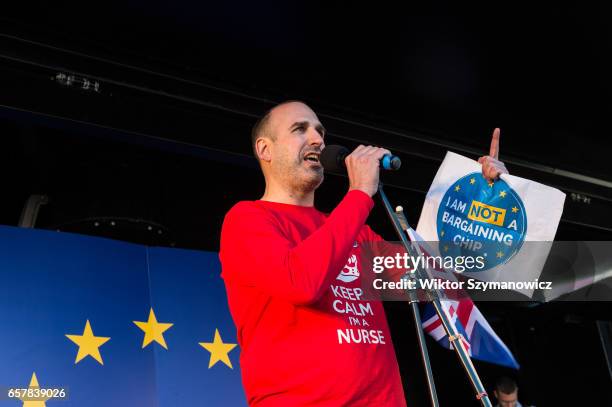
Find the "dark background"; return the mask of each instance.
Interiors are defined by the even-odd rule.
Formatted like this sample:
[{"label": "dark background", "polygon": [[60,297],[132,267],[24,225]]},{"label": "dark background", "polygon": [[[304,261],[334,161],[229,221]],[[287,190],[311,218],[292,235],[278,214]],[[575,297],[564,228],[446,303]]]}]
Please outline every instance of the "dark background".
[{"label": "dark background", "polygon": [[[133,0],[121,2],[32,2],[7,5],[0,16],[0,164],[3,182],[0,224],[17,225],[26,199],[33,194],[46,194],[50,202],[42,207],[35,227],[103,236],[149,244],[216,251],[223,214],[238,200],[259,198],[264,182],[250,153],[249,131],[256,118],[277,102],[299,98],[313,107],[330,133],[326,142],[354,146],[362,142],[386,146],[403,158],[402,172],[385,176],[390,200],[403,205],[411,223],[416,224],[425,193],[447,149],[473,158],[487,153],[493,127],[502,128],[500,157],[512,173],[559,188],[568,194],[557,240],[612,240],[612,172],[608,123],[612,110],[612,28],[606,3],[541,4],[512,2],[507,4],[403,3],[403,8],[384,3],[357,5],[350,2],[229,2],[209,4],[183,0],[171,2]],[[518,373],[480,362],[476,365],[488,390],[500,373],[517,377],[523,405],[612,404],[611,383],[595,321],[612,319],[610,303],[565,303],[482,303],[478,305],[523,367]],[[388,313],[408,399],[411,405],[426,405],[426,393],[408,308],[402,304],[388,304]],[[430,351],[442,405],[478,405],[454,355],[430,341]],[[330,211],[346,191],[346,179],[329,175],[317,194],[317,207]],[[395,237],[378,205],[368,223],[387,238]]]}]

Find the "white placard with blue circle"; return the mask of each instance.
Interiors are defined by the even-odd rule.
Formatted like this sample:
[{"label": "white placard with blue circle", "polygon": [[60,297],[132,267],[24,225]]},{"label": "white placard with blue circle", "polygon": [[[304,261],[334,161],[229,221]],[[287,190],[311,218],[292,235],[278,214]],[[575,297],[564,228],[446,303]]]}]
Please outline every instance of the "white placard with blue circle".
[{"label": "white placard with blue circle", "polygon": [[493,182],[489,182],[482,176],[481,165],[476,161],[448,151],[427,194],[417,229],[418,234],[426,241],[437,242],[440,254],[453,256],[464,255],[483,256],[485,267],[465,274],[470,277],[488,281],[495,280],[524,281],[538,277],[548,254],[543,245],[524,245],[530,241],[549,242],[553,241],[562,214],[565,194],[558,190],[530,180],[506,174]]}]

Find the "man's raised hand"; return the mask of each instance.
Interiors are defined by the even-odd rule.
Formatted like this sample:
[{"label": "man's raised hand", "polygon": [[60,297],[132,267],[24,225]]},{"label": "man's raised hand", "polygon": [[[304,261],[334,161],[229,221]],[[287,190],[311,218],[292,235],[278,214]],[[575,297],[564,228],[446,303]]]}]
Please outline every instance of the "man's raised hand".
[{"label": "man's raised hand", "polygon": [[489,183],[499,178],[500,174],[504,173],[507,174],[509,173],[503,162],[499,161],[499,149],[500,129],[496,127],[493,132],[490,148],[489,155],[480,157],[478,161],[482,166],[482,174]]}]

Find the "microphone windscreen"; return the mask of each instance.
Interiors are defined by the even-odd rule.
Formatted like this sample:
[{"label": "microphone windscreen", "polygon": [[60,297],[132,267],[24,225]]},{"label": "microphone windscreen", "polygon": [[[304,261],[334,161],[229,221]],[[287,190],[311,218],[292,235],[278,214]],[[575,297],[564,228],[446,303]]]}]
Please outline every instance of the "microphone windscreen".
[{"label": "microphone windscreen", "polygon": [[345,166],[344,159],[350,152],[347,148],[339,145],[327,145],[320,155],[320,161],[325,171],[331,172],[342,173],[346,171]]}]

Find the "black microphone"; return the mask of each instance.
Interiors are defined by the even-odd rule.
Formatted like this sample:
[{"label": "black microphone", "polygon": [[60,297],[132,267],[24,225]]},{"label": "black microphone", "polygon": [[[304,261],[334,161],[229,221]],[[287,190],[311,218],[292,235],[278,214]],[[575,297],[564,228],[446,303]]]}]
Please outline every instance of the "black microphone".
[{"label": "black microphone", "polygon": [[[326,171],[335,172],[344,172],[346,169],[344,159],[350,152],[346,147],[338,145],[330,145],[325,147],[320,156],[320,162]],[[381,169],[397,171],[401,166],[401,161],[399,157],[386,154],[381,160]]]}]

